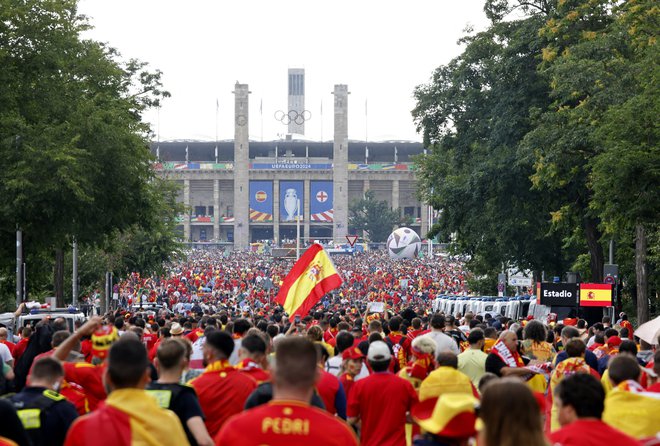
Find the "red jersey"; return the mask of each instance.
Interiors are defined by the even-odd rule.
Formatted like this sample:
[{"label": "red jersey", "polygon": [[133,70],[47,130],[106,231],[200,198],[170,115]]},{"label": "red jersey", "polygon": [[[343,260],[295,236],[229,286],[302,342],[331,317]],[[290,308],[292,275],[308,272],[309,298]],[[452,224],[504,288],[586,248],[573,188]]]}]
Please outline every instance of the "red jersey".
[{"label": "red jersey", "polygon": [[355,383],[355,378],[347,373],[342,373],[344,374],[340,375],[339,380],[344,388],[344,389],[346,396],[347,402],[352,388]]},{"label": "red jersey", "polygon": [[254,446],[266,445],[273,446],[301,446],[316,445],[339,446],[358,446],[358,441],[352,429],[344,422],[319,409],[302,402],[281,400],[270,402],[235,416],[230,419],[215,438],[216,445],[231,445]]},{"label": "red jersey", "polygon": [[331,415],[335,415],[337,412],[335,405],[335,399],[340,387],[340,382],[337,377],[321,368],[319,368],[320,373],[320,377],[316,385],[316,390],[323,401],[326,409]]},{"label": "red jersey", "polygon": [[562,446],[600,446],[607,444],[622,446],[641,446],[641,443],[635,439],[613,428],[600,420],[594,419],[580,419],[550,434],[549,438],[553,445]]},{"label": "red jersey", "polygon": [[238,363],[236,367],[241,372],[246,374],[255,380],[259,384],[265,382],[270,381],[271,377],[270,373],[259,366],[256,362],[249,358],[245,358]]},{"label": "red jersey", "polygon": [[250,394],[257,386],[256,381],[244,373],[240,372],[229,364],[228,360],[221,360],[210,364],[202,375],[194,379],[190,383],[194,388],[199,398],[199,402],[206,417],[205,423],[210,436],[215,436],[227,419],[233,415],[242,412],[245,402]]},{"label": "red jersey", "polygon": [[21,339],[16,345],[13,356],[16,362],[19,359],[24,352],[28,344],[29,340],[29,338],[21,338]]},{"label": "red jersey", "polygon": [[417,395],[412,385],[407,381],[389,372],[377,372],[356,382],[348,398],[347,413],[348,418],[359,417],[362,423],[361,438],[361,445],[366,446],[379,445],[406,446],[405,430],[406,414],[418,399]]},{"label": "red jersey", "polygon": [[145,333],[142,338],[142,340],[148,352],[152,349],[158,339],[158,335],[153,333]]},{"label": "red jersey", "polygon": [[153,362],[156,356],[158,347],[159,347],[161,340],[159,337],[153,344],[150,350],[148,350],[148,355],[150,363],[151,362]]},{"label": "red jersey", "polygon": [[194,343],[199,337],[203,336],[204,332],[205,331],[200,328],[196,328],[196,329],[192,331],[185,336],[191,343]]},{"label": "red jersey", "polygon": [[70,402],[74,405],[79,415],[84,415],[90,411],[89,401],[86,396],[83,387],[75,383],[70,383],[63,379],[59,393],[63,396]]},{"label": "red jersey", "polygon": [[86,361],[90,363],[91,363],[92,359],[92,344],[91,339],[87,338],[88,339],[83,339],[81,342],[81,352],[84,356]]},{"label": "red jersey", "polygon": [[65,374],[65,379],[70,382],[77,384],[83,388],[89,403],[89,408],[91,411],[95,410],[99,403],[105,399],[107,395],[102,381],[102,377],[106,368],[106,363],[97,366],[84,362],[70,363],[64,362],[63,366]]}]

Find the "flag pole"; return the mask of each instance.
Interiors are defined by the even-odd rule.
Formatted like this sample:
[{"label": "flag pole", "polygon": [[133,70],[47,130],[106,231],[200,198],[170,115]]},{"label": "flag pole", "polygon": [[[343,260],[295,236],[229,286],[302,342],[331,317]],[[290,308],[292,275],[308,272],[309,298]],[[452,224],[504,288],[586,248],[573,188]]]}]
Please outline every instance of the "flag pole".
[{"label": "flag pole", "polygon": [[219,106],[219,102],[217,98],[216,99],[216,106],[215,127],[215,162],[218,163],[218,122]]},{"label": "flag pole", "polygon": [[300,199],[297,199],[296,218],[296,259],[298,260],[300,257]]}]

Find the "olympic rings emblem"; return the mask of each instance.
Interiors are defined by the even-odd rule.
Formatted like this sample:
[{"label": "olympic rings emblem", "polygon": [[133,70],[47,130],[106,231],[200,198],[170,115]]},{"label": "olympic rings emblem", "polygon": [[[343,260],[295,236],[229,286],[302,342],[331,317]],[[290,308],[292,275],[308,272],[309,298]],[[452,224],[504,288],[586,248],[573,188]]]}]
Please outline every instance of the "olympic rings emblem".
[{"label": "olympic rings emblem", "polygon": [[287,125],[293,122],[298,125],[302,125],[306,121],[311,119],[311,113],[308,109],[301,112],[294,110],[289,110],[287,113],[281,110],[277,110],[274,115],[275,119],[281,122],[282,124]]}]

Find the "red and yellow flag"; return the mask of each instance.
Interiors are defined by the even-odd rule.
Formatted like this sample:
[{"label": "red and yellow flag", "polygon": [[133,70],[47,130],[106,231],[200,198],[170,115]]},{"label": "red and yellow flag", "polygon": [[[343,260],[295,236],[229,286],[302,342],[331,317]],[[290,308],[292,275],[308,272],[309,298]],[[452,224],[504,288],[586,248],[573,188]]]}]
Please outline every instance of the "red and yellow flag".
[{"label": "red and yellow flag", "polygon": [[328,292],[339,287],[343,282],[328,255],[319,244],[314,244],[306,250],[290,271],[285,278],[275,301],[282,305],[291,318],[295,315],[305,316],[310,309]]},{"label": "red and yellow flag", "polygon": [[580,306],[585,307],[606,307],[612,305],[612,284],[582,283],[580,286]]}]

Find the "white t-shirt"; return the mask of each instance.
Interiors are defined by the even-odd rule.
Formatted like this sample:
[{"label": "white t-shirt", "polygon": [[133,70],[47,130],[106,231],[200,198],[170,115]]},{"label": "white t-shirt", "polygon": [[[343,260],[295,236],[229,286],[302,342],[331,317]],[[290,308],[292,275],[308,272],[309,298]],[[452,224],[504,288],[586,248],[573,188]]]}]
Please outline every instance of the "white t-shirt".
[{"label": "white t-shirt", "polygon": [[433,330],[425,335],[430,337],[436,342],[437,348],[434,355],[436,355],[441,352],[445,352],[449,351],[457,355],[460,353],[458,346],[452,337],[449,336],[440,331]]},{"label": "white t-shirt", "polygon": [[4,363],[7,363],[13,360],[13,358],[9,349],[7,345],[0,343],[0,357]]}]

